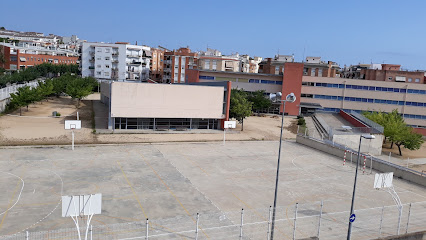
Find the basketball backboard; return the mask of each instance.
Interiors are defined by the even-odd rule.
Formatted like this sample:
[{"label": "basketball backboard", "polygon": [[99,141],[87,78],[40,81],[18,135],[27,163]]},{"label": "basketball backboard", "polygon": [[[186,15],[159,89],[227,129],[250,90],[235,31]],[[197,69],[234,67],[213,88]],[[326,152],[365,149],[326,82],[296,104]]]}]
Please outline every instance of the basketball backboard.
[{"label": "basketball backboard", "polygon": [[387,173],[377,173],[375,174],[374,187],[376,189],[386,188],[390,188],[393,187],[393,172],[389,172]]},{"label": "basketball backboard", "polygon": [[98,193],[98,194],[83,195],[69,196],[62,196],[62,217],[66,217],[87,216],[95,214],[101,214],[102,194]]},{"label": "basketball backboard", "polygon": [[225,121],[224,124],[224,128],[236,128],[236,121]]},{"label": "basketball backboard", "polygon": [[65,120],[65,130],[81,129],[81,120]]}]

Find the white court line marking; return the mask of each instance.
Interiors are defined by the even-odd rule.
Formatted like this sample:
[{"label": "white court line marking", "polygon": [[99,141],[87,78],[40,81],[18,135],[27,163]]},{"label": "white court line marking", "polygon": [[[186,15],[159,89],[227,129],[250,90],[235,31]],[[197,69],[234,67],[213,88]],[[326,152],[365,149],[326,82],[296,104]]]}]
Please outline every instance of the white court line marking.
[{"label": "white court line marking", "polygon": [[5,212],[0,213],[0,216],[4,214],[14,207],[19,201],[25,184],[23,179],[16,175],[8,172],[4,172],[2,171],[0,172],[5,173],[13,176],[18,178],[22,181],[22,185],[21,190],[16,201],[11,207],[4,211]]},{"label": "white court line marking", "polygon": [[[322,177],[317,176],[309,171],[295,164],[294,160],[311,155],[309,154],[305,154],[307,155],[303,155],[296,157],[292,157],[292,164],[296,167],[300,169],[317,178],[322,179]],[[399,193],[408,192],[417,195],[421,197],[426,198],[426,196],[420,194],[399,186],[395,186],[396,189],[402,189],[406,191],[398,191]],[[336,171],[343,172],[353,172],[351,171],[344,171],[336,169],[335,169],[333,165],[325,164],[323,164],[323,165]],[[336,182],[335,184],[346,186],[348,185]],[[369,189],[370,191],[376,189]],[[356,161],[355,164],[356,166]],[[376,169],[375,171],[377,172]],[[354,166],[353,168],[355,168]]]},{"label": "white court line marking", "polygon": [[[36,225],[40,223],[48,217],[57,209],[60,204],[62,200],[61,197],[59,201],[58,203],[53,210],[44,217],[39,220],[28,227],[12,235],[12,236],[27,230]],[[55,172],[51,170],[48,171],[50,171],[59,177],[61,181],[61,195],[62,197],[63,191],[63,181],[60,175],[59,175]]]}]

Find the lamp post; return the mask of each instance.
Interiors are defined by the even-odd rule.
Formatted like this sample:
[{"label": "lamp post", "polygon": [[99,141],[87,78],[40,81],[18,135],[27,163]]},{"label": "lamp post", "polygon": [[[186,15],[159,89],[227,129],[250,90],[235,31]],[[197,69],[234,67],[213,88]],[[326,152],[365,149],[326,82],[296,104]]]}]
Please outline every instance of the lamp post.
[{"label": "lamp post", "polygon": [[349,224],[348,229],[347,240],[350,240],[351,236],[352,222],[355,221],[355,216],[353,212],[354,204],[355,193],[357,180],[357,176],[358,168],[360,157],[360,151],[362,138],[369,139],[375,139],[375,136],[373,135],[368,134],[362,135],[361,133],[360,138],[358,151],[358,155],[356,163],[356,167],[354,184],[353,191],[351,206],[350,214],[349,219]]},{"label": "lamp post", "polygon": [[278,157],[277,168],[276,178],[275,191],[274,197],[273,212],[272,216],[271,233],[270,240],[273,240],[274,235],[275,219],[276,212],[277,196],[279,177],[280,158],[281,152],[283,127],[284,117],[285,107],[285,103],[288,102],[292,103],[296,101],[296,96],[292,93],[288,94],[284,100],[281,99],[282,95],[281,91],[276,93],[277,94],[270,94],[270,99],[274,101],[278,101],[282,103],[283,105],[282,117],[281,128]]}]

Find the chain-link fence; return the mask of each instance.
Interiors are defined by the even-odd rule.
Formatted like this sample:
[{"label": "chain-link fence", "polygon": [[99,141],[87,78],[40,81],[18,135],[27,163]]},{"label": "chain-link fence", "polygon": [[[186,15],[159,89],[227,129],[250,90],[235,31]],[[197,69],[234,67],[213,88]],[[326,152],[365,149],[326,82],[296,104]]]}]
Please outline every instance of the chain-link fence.
[{"label": "chain-link fence", "polygon": [[[174,239],[269,239],[271,234],[272,207],[262,209],[246,209],[239,211],[195,214],[191,216],[179,216],[172,218],[135,222],[99,225],[93,225],[88,228],[88,239],[118,239],[122,240],[137,239],[153,239],[157,240]],[[346,238],[349,220],[349,211],[332,212],[328,209],[336,209],[336,203],[329,201],[311,203],[298,204],[277,208],[274,232],[275,239],[342,239]],[[399,212],[395,205],[355,210],[356,219],[352,227],[352,239],[371,239],[388,236],[426,230],[424,222],[426,218],[426,201],[409,204],[404,204],[400,223],[398,227]],[[21,240],[25,239],[38,240],[55,240],[78,239],[76,228],[70,228],[50,231],[38,232],[28,232],[7,236],[0,237],[1,240]],[[80,225],[81,239],[85,238],[85,226]]]}]

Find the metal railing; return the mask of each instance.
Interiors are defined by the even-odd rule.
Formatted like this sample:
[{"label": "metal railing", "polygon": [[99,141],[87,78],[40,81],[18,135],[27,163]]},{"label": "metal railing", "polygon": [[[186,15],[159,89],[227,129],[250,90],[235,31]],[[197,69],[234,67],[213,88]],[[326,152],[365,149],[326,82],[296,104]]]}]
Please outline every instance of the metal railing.
[{"label": "metal railing", "polygon": [[[179,216],[171,218],[160,219],[90,226],[87,239],[117,239],[121,240],[128,239],[253,239],[269,239],[271,227],[271,207],[258,209],[246,209],[239,211],[207,213]],[[321,201],[277,207],[275,237],[279,239],[305,239],[318,237],[322,239],[344,239],[347,234],[346,230],[349,212],[344,203],[336,205],[336,200],[331,201]],[[372,239],[389,236],[397,235],[398,229],[401,234],[426,230],[424,223],[426,216],[426,202],[404,204],[401,224],[398,228],[398,210],[395,205],[375,207],[355,210],[357,219],[354,223],[352,237],[359,239]],[[36,232],[28,231],[6,236],[0,236],[0,240],[54,240],[79,239],[75,227],[55,230]],[[81,233],[83,240],[85,233]]]},{"label": "metal railing", "polygon": [[376,131],[372,131],[372,133],[382,133],[382,135],[384,131],[384,127],[377,123],[367,118],[361,114],[358,113],[352,110],[350,112],[351,115],[361,121],[370,126]]}]

